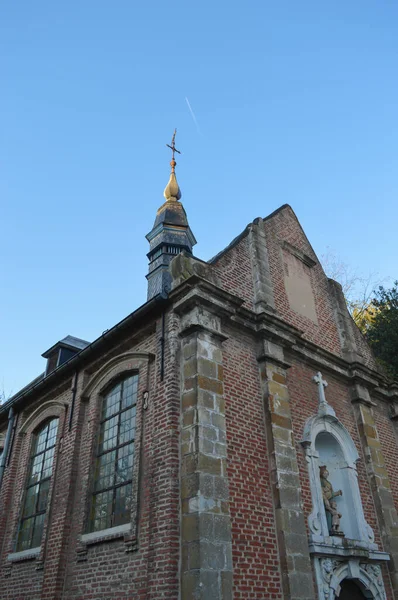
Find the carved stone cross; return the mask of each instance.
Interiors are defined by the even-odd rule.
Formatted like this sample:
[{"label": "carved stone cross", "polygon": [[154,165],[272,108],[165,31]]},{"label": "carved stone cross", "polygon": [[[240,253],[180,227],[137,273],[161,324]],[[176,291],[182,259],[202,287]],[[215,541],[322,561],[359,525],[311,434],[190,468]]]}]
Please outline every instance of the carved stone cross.
[{"label": "carved stone cross", "polygon": [[318,372],[312,379],[318,386],[319,400],[320,404],[322,404],[327,403],[324,390],[328,385],[327,381],[323,379],[321,372]]},{"label": "carved stone cross", "polygon": [[333,409],[328,403],[325,396],[325,389],[328,385],[327,381],[323,379],[321,372],[318,372],[314,377],[313,375],[312,381],[316,383],[318,387],[319,400],[319,404],[318,415],[322,416],[323,415],[328,415],[335,416],[335,413]]}]

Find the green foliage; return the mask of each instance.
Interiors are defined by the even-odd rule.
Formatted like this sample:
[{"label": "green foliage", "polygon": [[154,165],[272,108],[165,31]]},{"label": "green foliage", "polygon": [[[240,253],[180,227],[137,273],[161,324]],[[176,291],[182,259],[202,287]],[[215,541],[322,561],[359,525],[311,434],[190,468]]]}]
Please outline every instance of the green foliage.
[{"label": "green foliage", "polygon": [[391,289],[386,289],[382,286],[379,287],[375,297],[372,302],[375,309],[373,312],[373,317],[367,328],[365,335],[374,352],[375,356],[384,367],[389,375],[398,379],[398,280]]},{"label": "green foliage", "polygon": [[369,328],[372,324],[374,320],[377,310],[373,303],[370,301],[368,302],[364,301],[352,302],[346,301],[349,310],[354,321],[363,334],[365,335]]}]

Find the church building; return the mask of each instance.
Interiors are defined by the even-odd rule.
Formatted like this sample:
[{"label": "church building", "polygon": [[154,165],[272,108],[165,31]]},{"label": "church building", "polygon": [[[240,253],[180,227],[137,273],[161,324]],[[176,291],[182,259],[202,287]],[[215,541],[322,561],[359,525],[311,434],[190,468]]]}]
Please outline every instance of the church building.
[{"label": "church building", "polygon": [[183,206],[175,171],[175,146],[173,137],[170,178],[152,228],[146,237],[149,243],[148,300],[93,342],[68,335],[43,352],[45,371],[0,407],[0,600],[355,600],[359,599],[398,600],[398,386],[386,378],[348,312],[340,284],[327,278],[292,208],[285,204],[268,216],[256,218],[222,251],[208,262],[194,256],[195,238]]}]

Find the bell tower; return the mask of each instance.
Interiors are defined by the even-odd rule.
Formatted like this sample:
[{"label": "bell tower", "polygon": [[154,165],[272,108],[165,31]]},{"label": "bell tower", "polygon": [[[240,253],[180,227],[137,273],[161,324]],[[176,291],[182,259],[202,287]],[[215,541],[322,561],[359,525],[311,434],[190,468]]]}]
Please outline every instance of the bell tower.
[{"label": "bell tower", "polygon": [[193,246],[196,244],[196,240],[189,226],[186,213],[180,200],[182,195],[176,177],[175,170],[176,164],[175,153],[180,153],[175,146],[176,129],[172,138],[171,145],[166,145],[172,150],[171,171],[169,181],[164,191],[165,203],[158,209],[152,230],[145,236],[150,244],[150,250],[147,255],[149,260],[149,271],[147,275],[148,286],[147,300],[162,292],[169,293],[171,283],[171,275],[169,271],[169,265],[172,259],[183,250],[191,254]]}]

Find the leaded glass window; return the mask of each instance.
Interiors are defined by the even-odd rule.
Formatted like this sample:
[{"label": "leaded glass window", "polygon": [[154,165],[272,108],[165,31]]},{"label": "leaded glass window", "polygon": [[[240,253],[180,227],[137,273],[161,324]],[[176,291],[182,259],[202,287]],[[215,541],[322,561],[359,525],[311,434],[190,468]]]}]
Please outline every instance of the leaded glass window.
[{"label": "leaded glass window", "polygon": [[58,418],[54,418],[46,423],[41,429],[34,434],[29,464],[28,478],[25,495],[17,542],[17,552],[40,546],[43,530],[44,520],[46,512],[51,480],[58,425]]},{"label": "leaded glass window", "polygon": [[119,383],[110,390],[103,399],[101,417],[98,448],[95,466],[94,487],[90,519],[90,531],[98,531],[129,522],[131,513],[133,468],[134,460],[138,375],[132,375]]}]

